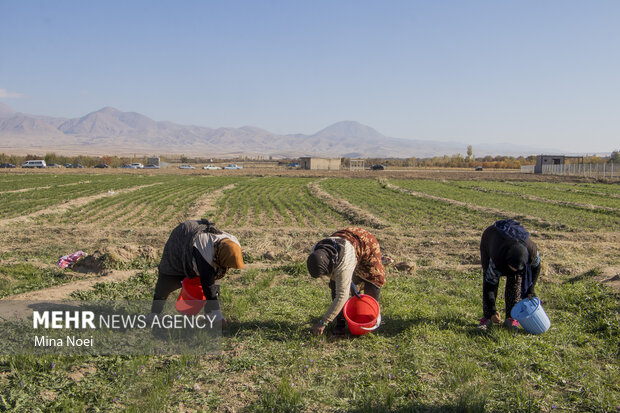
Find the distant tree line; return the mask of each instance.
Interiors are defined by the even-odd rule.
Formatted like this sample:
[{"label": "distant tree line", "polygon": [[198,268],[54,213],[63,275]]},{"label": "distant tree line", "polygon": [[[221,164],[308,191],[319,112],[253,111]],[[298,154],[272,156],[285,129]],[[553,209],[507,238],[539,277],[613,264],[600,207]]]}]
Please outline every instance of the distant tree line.
[{"label": "distant tree line", "polygon": [[[29,154],[24,156],[16,155],[9,155],[4,153],[0,153],[0,163],[11,163],[18,166],[28,160],[45,160],[46,164],[51,164],[53,163],[62,165],[69,164],[73,165],[80,164],[85,167],[93,167],[99,164],[106,164],[112,167],[119,167],[126,164],[139,162],[146,165],[149,156],[118,156],[114,155],[94,156],[79,155],[75,156],[61,155],[52,152],[47,153],[43,156],[39,154]],[[168,163],[190,163],[198,164],[215,162],[214,158],[182,155],[168,155],[166,156],[160,156],[160,161]],[[217,162],[237,162],[252,159],[245,157],[231,157],[227,158],[218,158]],[[255,162],[267,161],[267,159],[262,160],[252,160]]]},{"label": "distant tree line", "polygon": [[34,154],[29,154],[24,156],[12,155],[8,155],[4,153],[0,153],[0,163],[11,163],[17,166],[28,160],[45,160],[46,164],[58,164],[62,165],[69,164],[73,165],[80,164],[85,167],[93,167],[99,164],[106,164],[112,167],[119,167],[125,164],[137,162],[145,163],[148,157],[122,157],[106,155],[102,156],[91,156],[81,155],[75,156],[59,155],[55,153],[48,153],[43,156]]},{"label": "distant tree line", "polygon": [[[472,168],[479,166],[488,169],[519,169],[523,165],[530,165],[535,163],[535,156],[495,156],[473,157],[471,147],[467,148],[467,157],[460,154],[437,156],[430,158],[364,158],[368,167],[375,164],[382,164],[388,167],[434,167],[457,168]],[[144,156],[120,157],[115,155],[93,156],[80,155],[76,156],[59,155],[52,152],[43,156],[32,154],[23,156],[0,153],[0,163],[11,163],[17,166],[28,160],[44,159],[47,164],[80,164],[86,167],[93,167],[99,164],[106,164],[112,167],[119,167],[123,165],[138,162],[146,164],[148,157]],[[204,157],[191,157],[183,155],[174,155],[172,156],[162,156],[160,161],[171,163],[202,163],[234,161],[238,161],[243,158],[220,158],[216,159]],[[620,150],[615,150],[608,157],[590,156],[584,156],[584,163],[589,164],[603,163],[607,162],[620,163]],[[278,165],[285,165],[299,160],[297,158],[279,159]],[[343,167],[349,168],[351,158],[342,158]],[[575,162],[573,159],[568,162]],[[269,162],[266,158],[264,161]]]},{"label": "distant tree line", "polygon": [[[398,158],[365,158],[367,166],[377,164],[381,164],[390,167],[433,167],[456,168],[472,168],[480,166],[486,169],[519,169],[523,165],[533,165],[536,161],[536,155],[526,156],[494,156],[472,157],[468,147],[468,156],[464,156],[460,154],[438,156],[426,158],[420,158],[412,157],[404,159]],[[583,160],[585,164],[610,163],[608,162],[620,163],[620,151],[613,151],[609,157],[600,157],[595,155],[589,156],[584,156]],[[343,158],[343,166],[348,168],[350,158]],[[567,163],[576,162],[576,160],[570,159]]]}]

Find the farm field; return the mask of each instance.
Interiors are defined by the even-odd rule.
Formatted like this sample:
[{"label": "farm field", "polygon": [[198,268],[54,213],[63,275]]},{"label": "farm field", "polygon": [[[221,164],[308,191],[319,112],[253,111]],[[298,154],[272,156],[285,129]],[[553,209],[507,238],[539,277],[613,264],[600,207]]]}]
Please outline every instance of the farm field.
[{"label": "farm field", "polygon": [[[160,255],[170,231],[184,219],[208,218],[241,241],[247,268],[230,272],[221,282],[223,312],[229,323],[221,354],[208,356],[0,356],[0,411],[334,411],[618,411],[620,407],[620,280],[620,184],[520,178],[520,174],[393,173],[387,174],[257,174],[81,173],[52,174],[37,171],[21,174],[0,174],[0,299],[151,299]],[[387,266],[387,283],[381,294],[383,324],[376,333],[360,337],[312,336],[311,326],[331,303],[326,279],[311,279],[304,262],[314,243],[345,226],[363,226],[377,236],[383,253],[414,268],[406,272]],[[479,242],[482,231],[498,219],[516,217],[531,233],[540,250],[544,268],[537,289],[553,327],[539,337],[495,328],[485,334],[475,329],[482,312]],[[62,271],[55,264],[59,257],[80,249],[98,258],[98,266]],[[503,280],[497,305],[503,317]]]}]

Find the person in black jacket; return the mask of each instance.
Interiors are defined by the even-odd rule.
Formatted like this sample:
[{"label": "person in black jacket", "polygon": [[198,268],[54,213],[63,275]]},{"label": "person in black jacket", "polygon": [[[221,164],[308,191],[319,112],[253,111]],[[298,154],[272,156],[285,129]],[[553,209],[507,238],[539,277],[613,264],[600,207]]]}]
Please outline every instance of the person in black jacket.
[{"label": "person in black jacket", "polygon": [[165,245],[161,260],[158,268],[159,274],[154,293],[150,317],[162,312],[165,301],[170,294],[181,287],[183,279],[187,277],[191,278],[199,277],[206,300],[218,300],[219,292],[219,285],[214,282],[224,277],[228,268],[236,268],[240,269],[245,267],[239,242],[234,236],[218,229],[208,220],[191,220],[180,223],[172,232]]},{"label": "person in black jacket", "polygon": [[483,232],[480,245],[481,261],[483,272],[483,317],[480,321],[479,328],[487,330],[493,323],[501,324],[501,317],[496,307],[496,299],[500,277],[506,276],[505,297],[505,327],[516,328],[520,325],[516,320],[512,319],[510,314],[513,307],[520,299],[535,296],[535,287],[540,271],[540,256],[536,244],[530,239],[529,234],[519,223],[513,220],[503,220],[491,225]]}]

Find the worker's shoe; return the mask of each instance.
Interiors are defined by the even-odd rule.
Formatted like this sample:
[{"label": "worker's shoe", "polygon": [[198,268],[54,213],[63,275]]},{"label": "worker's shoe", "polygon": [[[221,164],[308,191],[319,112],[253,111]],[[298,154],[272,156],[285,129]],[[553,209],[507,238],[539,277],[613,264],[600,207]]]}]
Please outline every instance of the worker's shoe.
[{"label": "worker's shoe", "polygon": [[147,325],[147,326],[151,327],[156,319],[158,324],[161,324],[161,320],[159,320],[159,314],[157,313],[151,312],[145,317],[145,321]]},{"label": "worker's shoe", "polygon": [[512,318],[509,317],[505,319],[503,323],[504,327],[510,330],[518,330],[520,325],[518,321]]},{"label": "worker's shoe", "polygon": [[482,318],[477,328],[482,331],[486,331],[491,328],[492,324],[493,324],[491,320],[492,319]]}]

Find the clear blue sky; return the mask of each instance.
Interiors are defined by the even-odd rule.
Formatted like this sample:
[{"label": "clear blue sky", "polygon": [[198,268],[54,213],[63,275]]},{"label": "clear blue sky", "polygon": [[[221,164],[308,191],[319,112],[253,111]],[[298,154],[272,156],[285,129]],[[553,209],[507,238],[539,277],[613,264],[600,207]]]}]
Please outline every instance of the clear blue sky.
[{"label": "clear blue sky", "polygon": [[25,113],[76,118],[106,106],[142,113],[154,119],[212,127],[253,125],[278,133],[312,133],[340,120],[356,120],[392,137],[476,143],[506,142],[584,152],[607,151],[620,148],[620,1],[460,1],[319,1],[315,0],[247,1],[55,1],[0,0],[0,101]]}]

